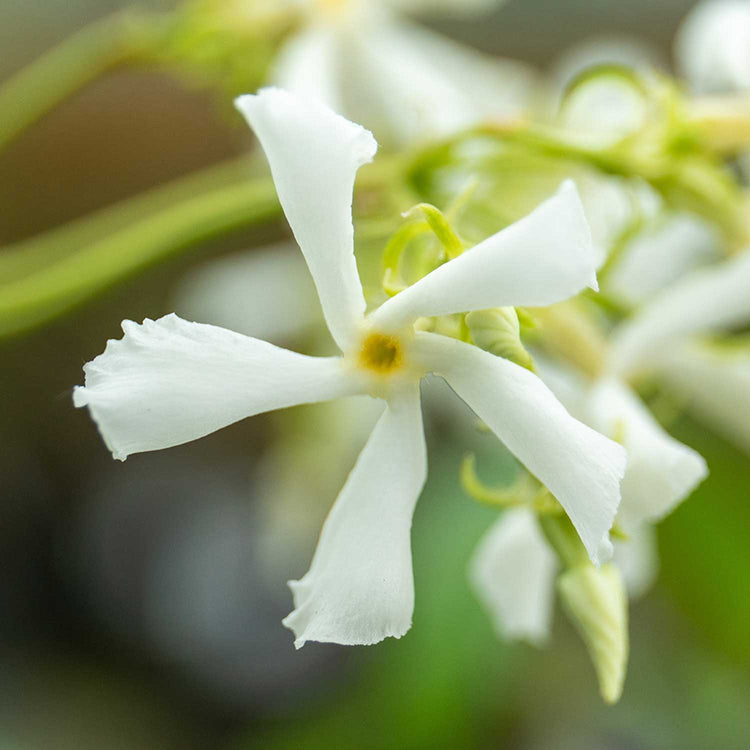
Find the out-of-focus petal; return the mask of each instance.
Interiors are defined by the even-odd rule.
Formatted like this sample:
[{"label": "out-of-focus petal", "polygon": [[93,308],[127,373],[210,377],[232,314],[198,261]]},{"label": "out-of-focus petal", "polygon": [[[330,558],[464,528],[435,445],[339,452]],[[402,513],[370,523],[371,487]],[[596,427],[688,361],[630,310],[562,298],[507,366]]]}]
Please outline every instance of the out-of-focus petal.
[{"label": "out-of-focus petal", "polygon": [[327,25],[319,24],[306,29],[295,35],[286,42],[275,59],[270,75],[270,80],[279,87],[295,95],[312,99],[339,113],[347,111],[341,97],[341,81],[339,65],[339,46],[336,40],[336,30]]},{"label": "out-of-focus petal", "polygon": [[675,38],[675,55],[678,68],[694,91],[705,93],[750,88],[750,3],[745,0],[705,0],[696,5],[686,17]]},{"label": "out-of-focus petal", "polygon": [[608,533],[614,520],[620,499],[620,481],[624,473],[626,458],[622,447],[570,416],[553,394],[536,375],[521,367],[462,342],[421,332],[415,339],[415,349],[427,368],[444,377],[455,391],[495,433],[507,447],[558,499],[576,528],[593,562],[598,565],[612,557],[612,548]]},{"label": "out-of-focus petal", "polygon": [[183,318],[198,320],[278,344],[300,337],[324,325],[320,304],[309,272],[298,248],[291,244],[281,244],[276,246],[230,255],[202,265],[191,271],[178,286],[174,295],[174,310]]},{"label": "out-of-focus petal", "polygon": [[282,207],[313,276],[327,323],[336,342],[344,350],[353,342],[356,329],[364,314],[365,304],[353,251],[352,198],[354,180],[357,168],[373,159],[377,145],[370,132],[314,102],[298,98],[282,90],[269,88],[256,95],[238,97],[236,104],[258,137],[267,156]]},{"label": "out-of-focus petal", "polygon": [[696,342],[672,351],[659,371],[659,377],[684,402],[687,409],[725,436],[750,453],[750,352],[746,349],[720,351]]},{"label": "out-of-focus petal", "polygon": [[444,264],[382,305],[371,317],[381,326],[398,328],[421,316],[431,316],[485,309],[500,306],[543,306],[571,297],[587,286],[596,289],[595,260],[589,230],[575,185],[572,181],[565,181],[554,196],[545,201],[530,214],[485,240],[456,258]]},{"label": "out-of-focus petal", "polygon": [[659,200],[646,184],[626,184],[622,178],[611,176],[582,174],[575,176],[587,220],[590,228],[594,249],[596,269],[599,269],[622,234],[632,225],[633,221],[652,211]]},{"label": "out-of-focus petal", "polygon": [[631,305],[643,305],[652,297],[688,273],[718,259],[720,240],[715,227],[694,214],[682,213],[670,217],[664,221],[639,233],[627,247],[622,257],[607,276],[605,291]]},{"label": "out-of-focus petal", "polygon": [[635,527],[627,529],[627,540],[616,541],[614,545],[614,554],[613,561],[620,571],[629,597],[637,598],[646,593],[656,580],[659,570],[659,563],[656,530],[651,524],[642,524]]},{"label": "out-of-focus petal", "polygon": [[535,77],[528,66],[513,61],[491,57],[401,19],[390,19],[387,14],[376,14],[366,33],[351,33],[339,40],[343,61],[341,66],[342,96],[348,113],[374,130],[380,138],[400,143],[417,141],[452,133],[486,119],[504,119],[516,117],[530,107],[536,90]]},{"label": "out-of-focus petal", "polygon": [[609,436],[621,435],[627,454],[627,466],[622,485],[622,499],[617,517],[627,528],[647,521],[655,522],[667,515],[707,476],[708,470],[705,461],[697,452],[674,439],[660,426],[640,400],[621,382],[608,378],[597,383],[591,393],[589,407],[590,417],[587,421],[596,429]]},{"label": "out-of-focus petal", "polygon": [[658,367],[659,361],[667,355],[671,347],[679,344],[681,339],[692,334],[721,330],[725,327],[750,322],[750,251],[745,251],[733,259],[696,271],[666,289],[628,321],[620,326],[611,339],[609,367],[612,372],[624,375],[640,370]]},{"label": "out-of-focus petal", "polygon": [[554,581],[557,565],[556,557],[543,537],[533,512],[525,507],[506,511],[487,531],[481,540],[470,564],[470,580],[477,595],[489,614],[498,635],[503,638],[526,640],[538,645],[547,639],[549,631],[554,600]]},{"label": "out-of-focus petal", "polygon": [[74,405],[88,407],[114,457],[121,460],[133,453],[166,448],[196,439],[251,415],[298,404],[316,402],[361,392],[354,379],[348,376],[340,357],[320,358],[303,356],[218,327],[184,321],[175,315],[169,315],[155,321],[147,319],[140,325],[131,321],[123,321],[124,338],[109,341],[104,352],[85,366],[86,384],[74,390]]},{"label": "out-of-focus petal", "polygon": [[410,540],[412,514],[426,477],[426,458],[418,386],[413,385],[392,397],[327,518],[309,572],[300,580],[291,582],[295,608],[283,623],[295,633],[295,644],[298,648],[308,641],[333,642],[346,645],[372,645],[389,636],[400,637],[410,628],[414,601]]},{"label": "out-of-focus petal", "polygon": [[534,370],[570,414],[582,421],[586,421],[588,414],[588,403],[591,383],[575,369],[558,361],[553,361],[539,353],[534,352]]}]

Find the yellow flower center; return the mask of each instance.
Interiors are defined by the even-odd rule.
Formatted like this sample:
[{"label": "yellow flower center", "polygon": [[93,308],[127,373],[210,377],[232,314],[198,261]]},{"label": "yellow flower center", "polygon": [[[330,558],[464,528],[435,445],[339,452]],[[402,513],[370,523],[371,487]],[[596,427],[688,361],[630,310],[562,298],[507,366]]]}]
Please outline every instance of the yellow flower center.
[{"label": "yellow flower center", "polygon": [[404,363],[403,347],[398,337],[392,335],[380,333],[370,333],[363,340],[359,352],[359,364],[364,368],[380,375],[390,374],[402,367]]}]

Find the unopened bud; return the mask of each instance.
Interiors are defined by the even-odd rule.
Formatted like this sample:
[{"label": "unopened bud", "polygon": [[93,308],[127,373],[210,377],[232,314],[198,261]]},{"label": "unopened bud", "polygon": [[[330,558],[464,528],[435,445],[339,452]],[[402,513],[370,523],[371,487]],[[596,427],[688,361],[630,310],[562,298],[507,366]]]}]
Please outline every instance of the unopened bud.
[{"label": "unopened bud", "polygon": [[514,307],[500,307],[472,312],[466,315],[466,322],[474,342],[479,347],[484,350],[508,359],[528,369],[532,369],[532,359],[521,342],[519,318]]},{"label": "unopened bud", "polygon": [[589,563],[568,569],[559,576],[557,584],[559,594],[568,615],[585,642],[597,673],[601,694],[606,703],[615,704],[621,696],[626,670],[628,654],[627,595],[618,569],[610,562],[598,568]]}]

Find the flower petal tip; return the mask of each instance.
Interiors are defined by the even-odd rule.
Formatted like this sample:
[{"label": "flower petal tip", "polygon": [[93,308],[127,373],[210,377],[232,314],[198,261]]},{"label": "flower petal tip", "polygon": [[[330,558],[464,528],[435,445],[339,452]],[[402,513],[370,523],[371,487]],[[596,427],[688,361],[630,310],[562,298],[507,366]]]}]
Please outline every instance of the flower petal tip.
[{"label": "flower petal tip", "polygon": [[315,623],[314,617],[304,614],[301,608],[296,608],[282,620],[282,624],[294,633],[295,637],[294,644],[295,649],[299,650],[309,641],[321,643],[329,643],[346,646],[366,646],[375,645],[390,637],[399,639],[406,634],[411,627],[411,619],[406,626],[394,630],[384,629],[377,632],[370,631],[366,634],[360,630],[359,632],[340,627],[330,631],[325,623]]},{"label": "flower petal tip", "polygon": [[89,402],[88,394],[85,386],[75,386],[73,390],[72,396],[74,407],[79,408],[87,406]]},{"label": "flower petal tip", "polygon": [[234,98],[234,106],[245,118],[252,128],[256,129],[255,118],[282,115],[289,121],[294,114],[306,113],[314,121],[329,118],[342,123],[350,130],[349,138],[356,146],[357,164],[361,165],[372,161],[378,149],[377,141],[371,132],[362,126],[347,119],[321,103],[293,93],[278,87],[270,86],[259,89],[257,94],[245,94]]}]

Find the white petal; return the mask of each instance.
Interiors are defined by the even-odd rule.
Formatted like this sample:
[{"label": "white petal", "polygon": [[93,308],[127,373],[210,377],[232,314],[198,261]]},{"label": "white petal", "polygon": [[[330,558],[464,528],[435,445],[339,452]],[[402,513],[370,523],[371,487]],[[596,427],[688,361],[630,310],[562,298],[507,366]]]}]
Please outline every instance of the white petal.
[{"label": "white petal", "polygon": [[490,528],[482,538],[470,564],[470,580],[476,594],[490,615],[497,634],[502,638],[525,640],[537,644],[544,642],[549,633],[554,597],[554,579],[557,568],[557,559],[542,535],[533,512],[525,508],[507,510]]},{"label": "white petal", "polygon": [[629,597],[636,598],[644,594],[653,584],[658,574],[659,566],[656,531],[654,527],[648,524],[643,524],[627,529],[628,540],[616,541],[614,547],[614,562],[621,572]]},{"label": "white petal", "polygon": [[488,117],[505,118],[517,116],[528,107],[536,90],[534,76],[528,67],[514,61],[492,58],[404,20],[392,20],[384,13],[371,21],[366,33],[350,34],[342,41],[342,78],[347,111],[378,133],[386,135],[393,141],[404,143],[452,133]]},{"label": "white petal", "polygon": [[696,5],[686,17],[677,33],[675,41],[675,55],[678,67],[692,89],[699,92],[708,92],[750,88],[750,4],[745,0],[706,0]]},{"label": "white petal", "polygon": [[622,447],[573,418],[538,377],[522,367],[461,342],[432,334],[420,333],[415,340],[415,348],[429,369],[443,376],[457,393],[496,434],[506,446],[557,498],[574,524],[593,562],[598,565],[612,556],[612,547],[608,537],[620,499],[620,481],[625,469],[625,452]]},{"label": "white petal", "polygon": [[124,460],[129,454],[175,446],[203,436],[251,415],[293,405],[327,400],[360,391],[353,378],[347,376],[340,357],[320,358],[303,356],[218,327],[184,321],[175,315],[169,315],[154,321],[147,319],[141,325],[123,320],[124,338],[109,341],[104,352],[84,367],[86,386],[74,389],[74,402],[77,407],[88,406],[107,445],[117,459]]},{"label": "white petal", "polygon": [[622,438],[627,454],[627,467],[621,487],[622,499],[618,513],[618,522],[628,526],[645,521],[655,521],[665,516],[707,476],[706,462],[697,452],[672,438],[658,423],[636,395],[623,383],[614,379],[603,379],[591,385],[571,372],[542,358],[535,358],[535,367],[540,376],[566,408],[575,416],[606,436]]},{"label": "white petal", "polygon": [[609,367],[612,372],[622,375],[653,367],[668,353],[671,346],[679,344],[681,339],[691,334],[720,330],[728,326],[750,322],[750,252],[746,251],[732,259],[695,272],[664,290],[660,295],[626,323],[620,326],[611,339]]},{"label": "white petal", "polygon": [[536,373],[548,387],[569,413],[578,419],[585,422],[589,415],[590,381],[581,375],[579,371],[558,361],[553,361],[545,357],[543,353],[533,352],[534,368]]},{"label": "white petal", "polygon": [[376,643],[389,636],[400,637],[410,628],[414,601],[410,540],[412,514],[426,477],[426,458],[418,386],[414,385],[391,398],[325,522],[310,570],[301,580],[290,582],[294,597],[295,609],[283,622],[294,631],[298,648],[308,641],[333,642],[346,645],[367,645]]},{"label": "white petal", "polygon": [[544,202],[530,214],[480,243],[457,258],[444,264],[382,305],[372,316],[381,326],[398,328],[421,316],[430,316],[485,309],[500,306],[543,306],[571,297],[587,286],[596,289],[595,260],[589,230],[575,185],[572,181],[566,180],[554,196]]},{"label": "white petal", "polygon": [[614,436],[621,434],[628,458],[626,471],[622,484],[622,499],[617,518],[626,528],[646,521],[655,522],[668,515],[708,474],[706,462],[697,452],[674,439],[661,427],[641,401],[621,382],[612,379],[598,382],[591,392],[588,423],[604,434]]},{"label": "white petal", "polygon": [[202,321],[278,344],[300,337],[324,326],[323,316],[311,277],[298,248],[289,243],[231,255],[202,265],[190,272],[177,287],[174,296],[174,310],[183,318]]},{"label": "white petal", "polygon": [[264,89],[259,94],[239,97],[236,104],[260,140],[269,162],[280,201],[295,237],[306,259],[316,285],[328,326],[338,345],[344,350],[352,343],[356,328],[364,315],[365,303],[353,253],[352,196],[356,169],[373,159],[377,145],[370,132],[314,102],[297,98],[279,89]]},{"label": "white petal", "polygon": [[313,99],[336,112],[345,112],[340,91],[340,73],[338,63],[338,55],[339,47],[336,43],[335,30],[325,25],[315,25],[296,34],[285,43],[274,61],[270,79],[277,86],[297,96]]},{"label": "white petal", "polygon": [[642,219],[645,212],[650,211],[653,204],[657,202],[651,189],[645,185],[625,185],[621,178],[597,174],[584,174],[576,177],[577,185],[591,233],[594,248],[596,268],[599,269],[624,231],[631,227],[634,221]]},{"label": "white petal", "polygon": [[673,351],[660,369],[659,376],[685,403],[686,407],[697,416],[750,453],[750,354],[747,350],[729,351],[716,351],[697,342]]},{"label": "white petal", "polygon": [[717,259],[719,255],[720,239],[715,227],[699,217],[688,213],[681,213],[670,217],[666,220],[639,233],[626,249],[624,254],[607,277],[606,292],[619,298],[631,305],[640,305],[690,272]]}]

